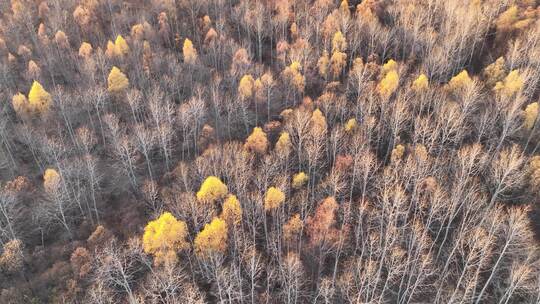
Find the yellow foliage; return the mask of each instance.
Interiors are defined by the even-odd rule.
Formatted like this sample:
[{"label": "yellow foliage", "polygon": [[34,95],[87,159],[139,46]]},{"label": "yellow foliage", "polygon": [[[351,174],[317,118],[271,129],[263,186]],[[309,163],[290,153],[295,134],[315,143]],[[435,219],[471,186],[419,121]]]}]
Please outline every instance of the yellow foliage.
[{"label": "yellow foliage", "polygon": [[34,60],[30,60],[28,64],[28,76],[33,79],[38,79],[41,73],[41,70]]},{"label": "yellow foliage", "polygon": [[196,195],[199,202],[211,203],[215,201],[225,197],[228,193],[228,189],[226,185],[217,177],[213,176],[210,176],[205,179]]},{"label": "yellow foliage", "polygon": [[248,150],[256,153],[263,154],[266,152],[268,146],[268,142],[267,137],[264,131],[259,127],[255,127],[252,133],[246,140],[244,147]]},{"label": "yellow foliage", "polygon": [[449,87],[451,91],[453,91],[466,88],[468,86],[472,83],[472,79],[469,76],[468,71],[464,70],[455,76],[449,81],[448,86]]},{"label": "yellow foliage", "polygon": [[346,40],[341,31],[337,31],[334,35],[332,41],[332,52],[342,52],[346,50],[347,48],[347,44]]},{"label": "yellow foliage", "polygon": [[164,212],[159,218],[148,223],[144,230],[143,239],[143,248],[145,253],[152,254],[155,258],[154,263],[158,265],[166,264],[171,265],[177,262],[177,252],[189,248],[189,244],[186,240],[188,233],[188,229],[186,223],[180,220],[177,220],[170,212]]},{"label": "yellow foliage", "polygon": [[228,227],[227,223],[223,220],[218,218],[214,218],[211,223],[205,225],[204,229],[197,235],[194,241],[194,246],[196,255],[200,258],[206,259],[210,257],[215,254],[224,254],[227,249],[228,233]]},{"label": "yellow foliage", "polygon": [[280,207],[281,205],[285,200],[285,194],[279,189],[275,187],[270,187],[267,191],[264,198],[264,208],[266,211],[275,209]]},{"label": "yellow foliage", "polygon": [[503,57],[499,57],[495,62],[489,65],[483,70],[482,74],[483,76],[486,80],[486,84],[489,88],[490,87],[494,86],[497,82],[501,81],[504,77],[505,71],[505,60]]},{"label": "yellow foliage", "polygon": [[29,107],[31,110],[36,111],[40,113],[46,113],[49,109],[52,103],[52,98],[50,94],[35,80],[32,85],[31,89],[28,95]]},{"label": "yellow foliage", "polygon": [[322,77],[326,77],[328,72],[328,69],[330,61],[328,54],[329,53],[325,50],[322,55],[319,59],[317,64],[319,72],[319,73]]},{"label": "yellow foliage", "polygon": [[318,133],[322,133],[326,132],[327,128],[326,118],[325,117],[322,112],[318,109],[317,109],[313,111],[312,116],[310,120],[312,128],[312,130]]},{"label": "yellow foliage", "polygon": [[391,162],[396,162],[402,159],[405,151],[405,147],[403,145],[399,144],[392,150],[391,158]]},{"label": "yellow foliage", "polygon": [[57,32],[55,35],[55,41],[58,46],[65,49],[70,48],[68,39],[66,35],[63,31],[57,31]]},{"label": "yellow foliage", "polygon": [[116,56],[118,52],[117,52],[115,44],[112,41],[108,40],[106,49],[105,54],[107,57],[112,58]]},{"label": "yellow foliage", "polygon": [[287,66],[283,72],[285,78],[288,79],[289,83],[299,92],[303,92],[305,87],[305,78],[301,73],[300,71],[301,67],[300,63],[298,61],[294,61],[288,66]]},{"label": "yellow foliage", "polygon": [[239,83],[238,90],[239,96],[244,100],[252,97],[253,95],[254,83],[254,79],[251,74],[247,74],[242,77]]},{"label": "yellow foliage", "polygon": [[108,77],[108,91],[113,94],[117,94],[123,92],[129,85],[129,81],[125,74],[119,69],[115,66],[114,65]]},{"label": "yellow foliage", "polygon": [[390,70],[384,77],[380,82],[378,86],[378,91],[381,97],[385,98],[385,99],[390,97],[395,91],[398,87],[399,83],[399,77],[398,73],[394,70]]},{"label": "yellow foliage", "polygon": [[534,126],[536,122],[538,115],[539,110],[539,106],[538,102],[534,102],[530,104],[529,104],[524,111],[524,124],[526,129],[531,130]]},{"label": "yellow foliage", "polygon": [[131,31],[131,37],[132,37],[136,40],[142,41],[144,38],[144,26],[141,24],[136,24],[132,26]]},{"label": "yellow foliage", "polygon": [[536,191],[540,190],[540,156],[536,155],[531,158],[529,165],[529,175],[530,173],[529,180],[530,186]]},{"label": "yellow foliage", "polygon": [[332,55],[331,60],[330,58],[332,69],[332,70],[334,77],[338,77],[342,72],[345,66],[346,66],[347,54],[343,52],[335,51]]},{"label": "yellow foliage", "polygon": [[48,194],[49,193],[55,193],[58,188],[60,185],[61,178],[57,171],[49,168],[45,170],[43,177],[43,183],[44,187]]},{"label": "yellow foliage", "polygon": [[383,65],[382,70],[381,72],[383,76],[387,75],[388,72],[393,71],[397,71],[398,66],[396,61],[393,60],[393,59],[389,59],[386,64]]},{"label": "yellow foliage", "polygon": [[429,85],[429,81],[427,76],[424,74],[420,74],[413,83],[412,85],[412,89],[417,92],[423,91],[427,89]]},{"label": "yellow foliage", "polygon": [[242,219],[242,214],[243,212],[239,201],[236,196],[231,194],[227,198],[223,203],[222,212],[221,218],[225,220],[228,224],[237,225],[241,223]]},{"label": "yellow foliage", "polygon": [[289,152],[292,145],[290,139],[289,133],[287,132],[282,132],[279,137],[277,142],[275,146],[276,151],[277,151],[281,153],[287,153]]},{"label": "yellow foliage", "polygon": [[12,105],[15,111],[18,115],[25,115],[29,110],[29,106],[28,101],[25,95],[21,93],[18,93],[12,97]]},{"label": "yellow foliage", "polygon": [[129,54],[130,49],[127,43],[124,38],[120,35],[118,35],[115,41],[115,44],[116,54],[121,56]]},{"label": "yellow foliage", "polygon": [[303,223],[301,219],[299,214],[296,214],[290,218],[288,222],[284,225],[283,230],[284,239],[287,241],[292,241],[295,236],[298,236],[302,229],[303,225]]},{"label": "yellow foliage", "polygon": [[308,175],[303,172],[299,172],[293,176],[292,183],[292,188],[297,189],[299,189],[305,185],[308,180]]},{"label": "yellow foliage", "polygon": [[83,42],[80,47],[79,50],[79,56],[86,59],[90,58],[90,57],[92,53],[93,49],[91,44],[86,42]]},{"label": "yellow foliage", "polygon": [[349,133],[355,130],[357,126],[357,122],[355,118],[350,118],[346,123],[344,128],[346,132],[350,132]]},{"label": "yellow foliage", "polygon": [[511,96],[519,91],[523,88],[524,83],[522,79],[517,70],[513,70],[508,74],[502,82],[498,82],[495,87],[494,89],[497,93],[498,92],[507,97]]},{"label": "yellow foliage", "polygon": [[183,46],[183,50],[184,62],[188,64],[194,64],[197,59],[197,52],[193,45],[192,41],[191,40],[186,38],[184,41]]}]

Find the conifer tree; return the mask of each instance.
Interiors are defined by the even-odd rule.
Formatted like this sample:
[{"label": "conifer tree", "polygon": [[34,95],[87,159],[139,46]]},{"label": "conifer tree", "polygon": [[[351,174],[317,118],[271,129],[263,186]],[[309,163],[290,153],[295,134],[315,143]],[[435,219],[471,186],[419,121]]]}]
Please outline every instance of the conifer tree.
[{"label": "conifer tree", "polygon": [[399,77],[398,73],[394,70],[392,70],[388,72],[380,82],[378,86],[378,91],[381,97],[385,99],[388,99],[395,91],[398,87],[399,83]]},{"label": "conifer tree", "polygon": [[238,93],[241,99],[244,100],[248,99],[252,97],[254,93],[254,79],[251,74],[247,74],[242,77],[239,83],[238,89]]},{"label": "conifer tree", "polygon": [[108,78],[108,91],[113,94],[118,94],[123,92],[127,89],[129,85],[129,81],[125,74],[118,68],[114,65],[110,72]]},{"label": "conifer tree", "polygon": [[31,89],[28,95],[28,99],[29,105],[30,110],[35,111],[39,113],[47,113],[52,103],[52,98],[50,94],[41,86],[42,85],[35,80],[32,85]]},{"label": "conifer tree", "polygon": [[207,259],[211,258],[214,254],[223,254],[226,252],[228,244],[228,227],[227,223],[223,220],[216,217],[210,223],[205,225],[203,229],[196,237],[194,241],[194,246],[195,252],[198,257],[203,259]]},{"label": "conifer tree", "polygon": [[232,225],[234,226],[240,224],[242,220],[242,214],[243,212],[239,201],[236,196],[231,194],[225,200],[222,207],[222,211],[221,218],[226,221],[227,225]]},{"label": "conifer tree", "polygon": [[114,45],[115,47],[115,54],[118,56],[124,56],[129,54],[130,49],[127,43],[124,38],[120,35],[119,34],[116,38]]},{"label": "conifer tree", "polygon": [[285,200],[285,194],[279,189],[275,187],[270,187],[266,192],[264,199],[264,209],[267,211],[276,209],[280,207],[281,205]]},{"label": "conifer tree", "polygon": [[534,126],[538,117],[539,110],[539,106],[538,102],[534,102],[534,103],[529,104],[524,111],[524,125],[526,129],[531,130]]},{"label": "conifer tree", "polygon": [[299,172],[293,176],[291,186],[295,189],[299,189],[305,185],[309,178],[308,178],[307,174],[303,172]]},{"label": "conifer tree", "polygon": [[266,134],[260,127],[255,127],[252,132],[250,136],[246,139],[244,146],[247,150],[255,153],[262,154],[266,153],[266,151],[268,147],[268,142]]},{"label": "conifer tree", "polygon": [[195,49],[191,40],[186,38],[184,41],[183,46],[183,52],[184,62],[188,64],[194,64],[196,61],[198,56],[197,53],[196,49]]},{"label": "conifer tree", "polygon": [[154,256],[154,264],[159,265],[165,264],[169,266],[177,262],[177,252],[188,249],[190,244],[185,240],[188,235],[188,229],[186,223],[176,219],[170,212],[164,212],[159,218],[148,223],[144,230],[143,241],[143,248],[145,252]]},{"label": "conifer tree", "polygon": [[210,176],[205,179],[196,195],[199,202],[212,203],[216,201],[225,197],[228,193],[228,189],[226,185],[217,177],[213,176]]},{"label": "conifer tree", "polygon": [[415,79],[412,85],[412,89],[417,92],[419,92],[423,91],[427,89],[429,85],[429,81],[427,76],[425,74],[421,74]]}]

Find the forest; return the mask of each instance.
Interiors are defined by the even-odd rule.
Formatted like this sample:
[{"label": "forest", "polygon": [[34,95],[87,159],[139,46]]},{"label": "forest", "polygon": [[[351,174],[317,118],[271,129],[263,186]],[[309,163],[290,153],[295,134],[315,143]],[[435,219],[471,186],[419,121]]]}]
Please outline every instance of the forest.
[{"label": "forest", "polygon": [[458,303],[487,304],[540,303],[540,0],[0,0],[0,304],[200,304],[204,303],[371,304]]}]

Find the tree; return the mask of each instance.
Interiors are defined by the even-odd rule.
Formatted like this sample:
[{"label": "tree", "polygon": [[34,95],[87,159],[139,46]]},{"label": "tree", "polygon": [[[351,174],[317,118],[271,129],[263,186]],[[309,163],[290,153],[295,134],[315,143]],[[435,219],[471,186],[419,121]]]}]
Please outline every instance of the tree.
[{"label": "tree", "polygon": [[322,112],[318,109],[317,109],[313,111],[310,121],[312,130],[315,134],[321,135],[326,133],[327,129],[327,124],[326,119]]},{"label": "tree", "polygon": [[121,93],[125,91],[129,85],[129,81],[125,74],[118,68],[114,65],[110,72],[108,78],[108,91],[113,94],[117,94]]},{"label": "tree", "polygon": [[199,202],[212,203],[216,201],[225,197],[228,193],[228,189],[226,185],[217,177],[213,176],[210,176],[205,179],[196,195]]},{"label": "tree", "polygon": [[304,172],[299,172],[293,176],[291,186],[295,189],[299,189],[305,185],[309,178]]},{"label": "tree", "polygon": [[335,32],[333,37],[332,40],[332,52],[342,52],[346,50],[347,48],[347,42],[341,31],[336,31],[338,32]]},{"label": "tree", "polygon": [[494,88],[495,91],[498,92],[504,96],[509,97],[513,95],[522,89],[524,85],[524,82],[521,76],[517,70],[513,70],[505,77],[503,81],[497,82]]},{"label": "tree", "polygon": [[236,196],[231,194],[225,200],[222,207],[222,212],[221,217],[228,225],[235,226],[240,224],[242,220],[242,212],[243,214],[242,208],[238,199]]},{"label": "tree", "polygon": [[223,220],[219,218],[214,218],[210,223],[205,225],[203,230],[197,235],[194,241],[194,247],[196,255],[200,258],[205,259],[213,258],[212,257],[217,254],[223,254],[227,251],[228,233],[228,227],[227,223]]},{"label": "tree", "polygon": [[304,224],[302,220],[301,219],[299,214],[294,214],[288,221],[284,226],[283,229],[283,236],[286,242],[291,242],[297,237],[298,237],[302,230]]},{"label": "tree", "polygon": [[115,54],[120,57],[128,55],[130,51],[130,47],[129,46],[125,40],[121,35],[117,35],[114,45],[115,45]]},{"label": "tree", "polygon": [[143,248],[145,253],[151,254],[155,257],[154,262],[157,265],[171,265],[177,263],[177,252],[185,250],[189,248],[189,244],[186,240],[188,233],[188,229],[186,223],[176,219],[170,212],[164,212],[159,218],[148,223],[144,230],[143,241]]},{"label": "tree", "polygon": [[194,64],[196,61],[198,56],[197,53],[196,49],[195,49],[191,40],[186,38],[184,41],[182,51],[183,49],[183,52],[184,62],[188,64]]},{"label": "tree", "polygon": [[269,187],[265,194],[264,201],[264,209],[267,211],[276,209],[280,207],[285,200],[285,194],[279,189],[275,187]]},{"label": "tree", "polygon": [[247,74],[242,77],[239,83],[238,89],[238,93],[241,99],[244,100],[248,99],[252,97],[254,93],[254,80],[252,76],[253,75]]},{"label": "tree", "polygon": [[464,70],[452,78],[451,79],[448,84],[449,89],[454,92],[454,91],[463,89],[470,85],[472,83],[472,79],[469,76],[468,71]]},{"label": "tree", "polygon": [[290,139],[289,133],[284,131],[280,135],[275,145],[275,150],[281,154],[285,154],[285,155],[289,153],[292,147],[292,145]]},{"label": "tree", "polygon": [[526,109],[524,111],[524,125],[526,129],[530,130],[535,126],[536,122],[538,116],[539,108],[538,102],[534,102],[527,105]]},{"label": "tree", "polygon": [[338,51],[334,51],[330,59],[332,70],[333,76],[337,78],[341,74],[345,67],[347,62],[347,54],[343,52]]},{"label": "tree", "polygon": [[82,43],[79,49],[79,56],[84,59],[89,59],[92,53],[93,49],[91,44],[87,42],[82,42]]},{"label": "tree", "polygon": [[41,84],[36,81],[34,81],[28,95],[28,101],[29,109],[38,113],[47,113],[51,106],[52,102],[52,98],[50,94],[41,86]]},{"label": "tree", "polygon": [[23,243],[18,239],[13,239],[3,245],[3,251],[0,257],[0,268],[8,273],[15,273],[21,270],[23,266],[24,261],[23,250]]},{"label": "tree", "polygon": [[252,132],[250,136],[249,135],[243,147],[249,151],[256,153],[261,154],[265,154],[268,147],[268,142],[266,134],[260,127],[255,127]]},{"label": "tree", "polygon": [[388,99],[395,91],[398,87],[399,83],[399,76],[396,70],[391,70],[383,77],[378,86],[378,91],[381,97],[385,99]]},{"label": "tree", "polygon": [[357,129],[357,122],[355,118],[351,118],[345,123],[344,130],[349,133],[350,133]]},{"label": "tree", "polygon": [[428,78],[425,74],[421,74],[413,81],[412,88],[415,92],[420,92],[426,90],[429,86],[429,82]]}]

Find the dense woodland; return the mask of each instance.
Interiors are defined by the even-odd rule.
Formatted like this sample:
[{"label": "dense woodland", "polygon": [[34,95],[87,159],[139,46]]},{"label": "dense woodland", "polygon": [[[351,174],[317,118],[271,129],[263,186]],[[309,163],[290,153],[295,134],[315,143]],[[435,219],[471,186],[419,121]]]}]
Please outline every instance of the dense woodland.
[{"label": "dense woodland", "polygon": [[0,303],[192,304],[197,303],[357,303],[540,303],[540,125],[538,121],[540,86],[540,1],[532,0],[196,0],[0,0]]}]

